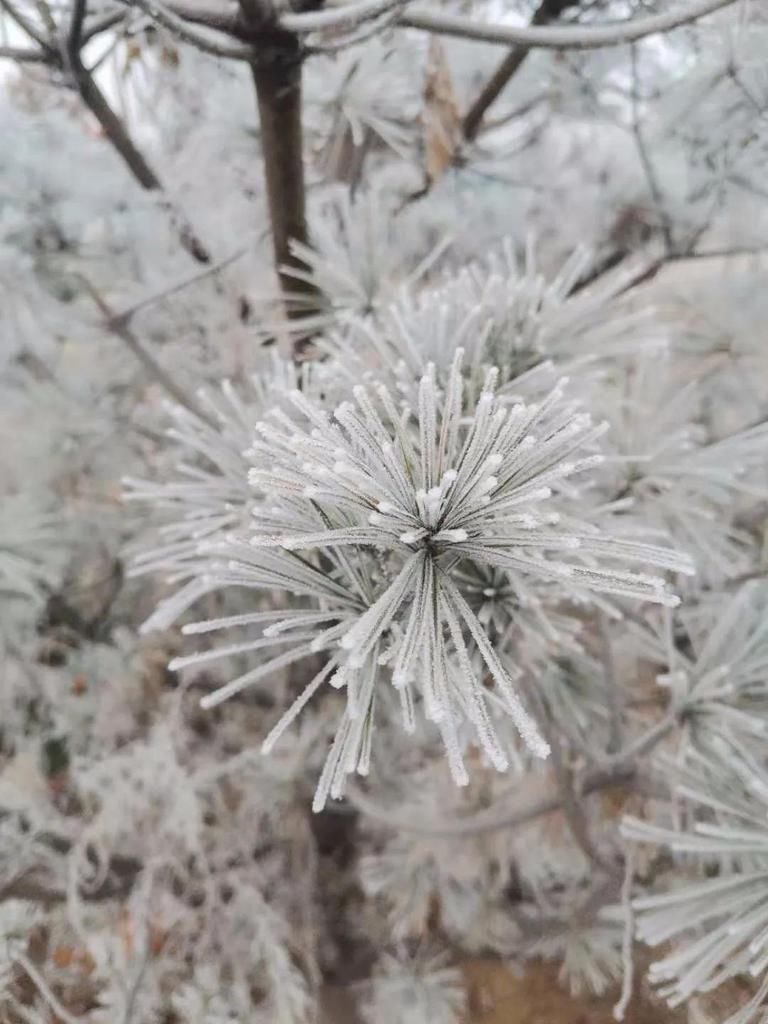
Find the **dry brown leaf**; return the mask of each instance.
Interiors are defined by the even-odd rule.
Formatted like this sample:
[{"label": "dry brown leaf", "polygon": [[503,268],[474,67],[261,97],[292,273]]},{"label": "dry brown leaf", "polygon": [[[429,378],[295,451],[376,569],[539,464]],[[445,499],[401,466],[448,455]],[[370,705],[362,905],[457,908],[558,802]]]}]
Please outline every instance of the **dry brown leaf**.
[{"label": "dry brown leaf", "polygon": [[61,969],[69,969],[88,976],[96,969],[96,962],[88,951],[83,947],[63,944],[55,946],[51,952],[51,959],[56,966]]},{"label": "dry brown leaf", "polygon": [[425,78],[423,118],[425,154],[425,172],[428,186],[435,184],[455,161],[462,139],[461,118],[443,45],[435,35],[430,38]]}]

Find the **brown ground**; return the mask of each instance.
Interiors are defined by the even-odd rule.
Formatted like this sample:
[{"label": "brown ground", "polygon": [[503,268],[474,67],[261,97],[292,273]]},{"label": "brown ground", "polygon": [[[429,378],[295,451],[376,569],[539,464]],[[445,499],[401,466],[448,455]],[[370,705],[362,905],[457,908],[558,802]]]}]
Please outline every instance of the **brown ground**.
[{"label": "brown ground", "polygon": [[[466,1024],[616,1024],[611,1013],[618,995],[615,991],[602,998],[591,997],[573,998],[557,982],[557,965],[543,964],[530,964],[519,978],[496,960],[473,960],[463,965],[469,994],[470,1012]],[[687,1013],[671,1011],[642,992],[636,992],[625,1018],[625,1024],[687,1024]],[[324,1024],[360,1024],[349,994],[337,989],[329,989],[326,994]]]},{"label": "brown ground", "polygon": [[[572,997],[557,981],[557,964],[530,964],[519,978],[496,961],[473,961],[464,966],[470,997],[470,1016],[467,1024],[615,1024],[611,1011],[619,994],[613,991],[606,997]],[[625,1019],[625,1024],[686,1024],[687,1014],[674,1013],[642,993],[636,991]]]}]

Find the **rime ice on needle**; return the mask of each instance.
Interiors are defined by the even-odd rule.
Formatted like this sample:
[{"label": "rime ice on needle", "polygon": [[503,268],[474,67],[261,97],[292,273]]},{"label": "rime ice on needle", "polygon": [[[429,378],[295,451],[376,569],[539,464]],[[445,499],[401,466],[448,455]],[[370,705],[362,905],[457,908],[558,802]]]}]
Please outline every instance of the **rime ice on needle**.
[{"label": "rime ice on needle", "polygon": [[457,347],[466,352],[466,374],[481,384],[488,365],[498,367],[498,387],[536,394],[551,385],[555,363],[562,374],[584,369],[607,358],[666,348],[667,341],[651,309],[635,310],[620,301],[621,291],[632,278],[632,266],[621,268],[588,288],[576,290],[577,283],[590,272],[591,260],[586,251],[577,248],[551,280],[538,270],[532,246],[528,246],[522,268],[508,238],[499,252],[456,271],[441,273],[429,288],[402,287],[396,299],[377,308],[375,320],[354,317],[328,339],[327,346],[336,357],[342,371],[351,377],[374,367],[408,396],[429,362],[435,363],[437,383],[444,384]]},{"label": "rime ice on needle", "polygon": [[[628,623],[628,642],[636,645],[637,653],[649,662],[665,666],[666,671],[656,681],[669,689],[672,702],[679,710],[684,739],[694,750],[710,754],[726,736],[738,747],[763,748],[768,734],[768,583],[763,580],[748,580],[730,597],[717,593],[701,600],[690,610],[684,608],[674,619],[668,614],[646,624]],[[678,628],[686,639],[684,644],[677,643]]]},{"label": "rime ice on needle", "polygon": [[[549,749],[519,698],[515,682],[521,670],[508,659],[504,664],[463,591],[460,566],[472,563],[557,584],[559,600],[593,591],[675,605],[662,578],[611,567],[611,562],[649,564],[673,571],[691,572],[689,561],[674,551],[612,538],[590,528],[558,530],[557,493],[564,480],[601,462],[591,448],[604,429],[567,401],[561,384],[539,405],[512,404],[495,393],[496,371],[489,371],[479,398],[462,377],[462,351],[457,352],[442,393],[431,366],[419,381],[417,413],[399,407],[385,386],[377,387],[375,398],[361,386],[331,416],[299,390],[289,396],[299,415],[295,421],[280,407],[257,425],[250,482],[269,501],[255,504],[253,546],[238,544],[221,582],[276,589],[316,599],[317,606],[274,614],[261,639],[176,660],[174,667],[296,640],[302,644],[271,662],[276,667],[309,652],[328,651],[332,657],[276,729],[280,732],[325,680],[346,692],[346,709],[320,783],[315,806],[323,806],[326,794],[341,795],[345,773],[368,771],[375,693],[385,672],[399,695],[406,729],[413,730],[416,706],[440,729],[455,782],[467,782],[457,728],[462,719],[472,724],[489,763],[504,771],[508,762],[488,709],[489,687],[533,753],[545,757]],[[269,673],[263,664],[209,696],[214,703]],[[252,623],[267,621],[261,613],[251,616]],[[238,624],[229,619],[210,627]]]},{"label": "rime ice on needle", "polygon": [[161,481],[125,478],[123,482],[125,499],[152,504],[164,514],[165,521],[155,528],[154,540],[145,540],[133,554],[129,575],[138,576],[160,571],[177,589],[162,601],[142,627],[142,632],[167,628],[193,604],[216,586],[210,575],[208,547],[226,534],[244,534],[248,523],[248,511],[254,496],[248,485],[243,453],[250,443],[254,423],[273,402],[275,393],[299,386],[310,390],[318,374],[305,365],[301,369],[275,356],[240,389],[225,379],[216,391],[199,390],[197,399],[208,420],[179,405],[169,405],[168,411],[173,423],[167,432],[177,456],[172,477]]},{"label": "rime ice on needle", "polygon": [[741,975],[758,979],[757,991],[747,1004],[727,1020],[726,1024],[755,1024],[764,1021],[768,991],[768,782],[764,760],[723,742],[718,751],[692,757],[686,770],[670,765],[677,778],[677,792],[690,808],[692,823],[681,832],[628,817],[622,824],[622,832],[630,840],[664,846],[699,863],[702,876],[657,894],[643,897],[633,902],[638,914],[638,936],[652,946],[673,943],[671,951],[651,966],[649,976],[672,1006],[680,1005],[697,992],[710,992],[727,980]]}]

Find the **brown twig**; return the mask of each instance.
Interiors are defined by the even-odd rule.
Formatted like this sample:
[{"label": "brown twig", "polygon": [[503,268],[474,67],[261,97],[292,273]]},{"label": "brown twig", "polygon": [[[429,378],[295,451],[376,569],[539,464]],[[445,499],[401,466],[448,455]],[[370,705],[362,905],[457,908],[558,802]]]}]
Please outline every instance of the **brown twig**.
[{"label": "brown twig", "polygon": [[[163,194],[163,203],[176,227],[181,244],[199,263],[210,263],[211,256],[186,219],[173,205],[164,193],[162,183],[132,139],[124,124],[112,109],[90,72],[83,64],[81,53],[87,10],[86,0],[75,0],[68,31],[61,49],[61,63],[69,72],[71,79],[83,102],[99,123],[105,136],[117,152],[142,188]],[[9,0],[1,0],[5,5]]]},{"label": "brown twig", "polygon": [[[487,111],[496,100],[522,65],[530,52],[530,46],[516,45],[510,51],[484,86],[475,100],[470,106],[463,119],[462,128],[465,140],[472,141],[477,136]],[[581,0],[541,0],[531,20],[531,26],[542,26],[556,19],[568,8],[578,4]]]}]

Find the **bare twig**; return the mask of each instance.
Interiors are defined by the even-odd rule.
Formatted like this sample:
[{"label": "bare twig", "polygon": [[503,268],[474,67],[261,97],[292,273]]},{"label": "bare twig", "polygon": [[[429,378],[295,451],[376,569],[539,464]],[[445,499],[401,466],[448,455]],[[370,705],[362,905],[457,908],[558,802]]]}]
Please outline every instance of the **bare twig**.
[{"label": "bare twig", "polygon": [[379,18],[405,6],[408,0],[353,0],[353,2],[325,10],[296,13],[284,13],[278,19],[279,26],[291,32],[304,34],[315,32],[348,30],[353,29],[365,22]]},{"label": "bare twig", "polygon": [[140,962],[134,971],[134,975],[127,994],[121,1024],[129,1024],[133,1018],[137,1006],[138,996],[148,968],[150,959],[150,951],[145,937],[145,947],[142,952]]},{"label": "bare twig", "polygon": [[51,53],[53,49],[51,41],[44,36],[33,22],[29,20],[25,14],[17,8],[13,0],[0,0],[0,5],[20,28],[46,52]]},{"label": "bare twig", "polygon": [[[140,185],[145,189],[163,194],[163,204],[176,228],[181,244],[197,262],[210,263],[211,256],[184,216],[167,198],[160,180],[132,139],[124,124],[114,112],[89,71],[83,65],[79,45],[75,45],[71,28],[64,49],[64,60],[82,100],[100,124],[105,136],[116,150]],[[82,18],[75,23],[75,27],[81,32],[83,23]]]},{"label": "bare twig", "polygon": [[44,50],[36,50],[27,48],[10,46],[0,46],[0,59],[7,59],[19,63],[49,63],[51,58],[49,53]]},{"label": "bare twig", "polygon": [[648,186],[664,241],[666,251],[669,255],[675,250],[673,227],[656,174],[654,166],[646,146],[639,115],[640,95],[636,45],[631,47],[631,125],[640,161]]},{"label": "bare twig", "polygon": [[676,28],[690,23],[733,4],[736,0],[698,0],[676,11],[604,25],[549,27],[516,27],[494,24],[484,24],[467,17],[446,14],[426,9],[409,9],[398,19],[399,26],[503,45],[520,45],[531,48],[557,49],[593,49],[630,43],[650,36],[668,32]]},{"label": "bare twig", "polygon": [[82,35],[83,44],[87,43],[96,36],[115,27],[121,22],[125,20],[127,11],[117,10],[87,20],[83,28]]},{"label": "bare twig", "polygon": [[[479,95],[471,105],[464,117],[462,126],[464,138],[469,142],[477,136],[486,113],[522,65],[531,50],[528,46],[516,45],[510,51],[484,86]],[[542,26],[559,17],[564,10],[579,2],[579,0],[541,0],[531,20],[531,26]]]},{"label": "bare twig", "polygon": [[169,297],[207,278],[216,274],[243,256],[247,250],[243,247],[224,259],[191,276],[155,292],[149,295],[124,311],[113,314],[111,320],[112,325],[118,324],[127,325],[137,313],[151,305]]},{"label": "bare twig", "polygon": [[165,0],[163,6],[187,22],[205,27],[244,41],[249,41],[251,36],[243,24],[238,5],[234,0],[230,3],[207,9],[203,8],[197,3],[186,3],[181,0]]},{"label": "bare twig", "polygon": [[679,726],[681,709],[674,708],[669,710],[663,717],[621,751],[616,754],[610,763],[616,766],[636,763],[639,758],[646,755]]},{"label": "bare twig", "polygon": [[195,398],[178,385],[171,375],[161,366],[136,337],[130,329],[112,309],[96,289],[86,278],[79,275],[87,291],[105,318],[105,326],[114,334],[120,338],[137,359],[175,401],[189,410],[207,423],[212,424],[211,419]]}]

